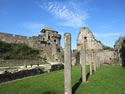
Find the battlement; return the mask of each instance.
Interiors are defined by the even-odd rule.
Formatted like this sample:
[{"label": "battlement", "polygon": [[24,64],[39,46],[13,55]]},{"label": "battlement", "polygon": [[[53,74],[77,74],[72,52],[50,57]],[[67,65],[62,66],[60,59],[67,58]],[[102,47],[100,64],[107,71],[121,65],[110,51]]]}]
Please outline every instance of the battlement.
[{"label": "battlement", "polygon": [[29,37],[21,35],[15,35],[7,33],[0,32],[0,41],[2,41],[8,43],[24,43],[28,45],[29,47],[36,48],[42,50],[42,54],[41,55],[42,57],[46,57],[48,61],[60,61],[61,59],[61,58],[58,52],[57,47],[59,50],[59,46],[61,50],[60,43],[61,35],[59,34],[58,33],[56,30],[51,28],[46,27],[41,30],[41,34],[40,34],[37,36],[33,36]]},{"label": "battlement", "polygon": [[13,37],[13,34],[6,33],[0,32],[0,37]]},{"label": "battlement", "polygon": [[39,45],[39,43],[44,43],[42,41],[46,42],[48,45],[48,41],[50,45],[51,44],[54,44],[52,43],[49,42],[57,41],[56,43],[60,45],[60,42],[59,42],[61,38],[61,37],[60,33],[59,35],[57,31],[51,28],[45,27],[41,30],[42,32],[43,33],[37,36],[33,36],[29,37],[21,35],[17,35],[6,33],[0,32],[0,41],[2,41],[8,43],[25,43],[30,46],[33,47],[34,47],[34,45],[35,43],[35,47],[38,48],[40,47],[36,46],[37,45]]},{"label": "battlement", "polygon": [[2,41],[8,43],[27,43],[25,42],[29,39],[28,38],[27,36],[17,35],[6,33],[0,32],[0,41]]}]

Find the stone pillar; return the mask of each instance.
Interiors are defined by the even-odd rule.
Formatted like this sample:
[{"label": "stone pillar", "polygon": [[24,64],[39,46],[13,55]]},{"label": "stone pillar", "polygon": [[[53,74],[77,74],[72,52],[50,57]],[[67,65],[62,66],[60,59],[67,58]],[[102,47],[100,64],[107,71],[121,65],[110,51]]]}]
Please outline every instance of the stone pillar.
[{"label": "stone pillar", "polygon": [[88,52],[89,62],[89,66],[90,68],[89,67],[90,71],[90,75],[92,75],[92,51],[90,50]]},{"label": "stone pillar", "polygon": [[65,33],[64,36],[64,80],[65,94],[72,94],[72,64],[71,61],[72,63],[71,58],[71,34],[69,33]]},{"label": "stone pillar", "polygon": [[39,67],[39,64],[37,64],[37,67]]},{"label": "stone pillar", "polygon": [[85,46],[81,46],[80,57],[80,61],[82,68],[82,82],[86,82],[86,51]]},{"label": "stone pillar", "polygon": [[98,61],[98,66],[99,68],[101,64],[100,60],[100,57],[99,56],[97,57]]},{"label": "stone pillar", "polygon": [[95,73],[97,69],[96,68],[96,56],[94,55],[96,55],[94,51],[93,52],[93,57],[92,55],[93,59],[94,67],[94,71]]},{"label": "stone pillar", "polygon": [[96,56],[96,64],[97,70],[99,67],[99,65],[98,56]]},{"label": "stone pillar", "polygon": [[27,64],[24,64],[24,68],[27,68]]},{"label": "stone pillar", "polygon": [[31,67],[32,69],[32,65],[31,63]]}]

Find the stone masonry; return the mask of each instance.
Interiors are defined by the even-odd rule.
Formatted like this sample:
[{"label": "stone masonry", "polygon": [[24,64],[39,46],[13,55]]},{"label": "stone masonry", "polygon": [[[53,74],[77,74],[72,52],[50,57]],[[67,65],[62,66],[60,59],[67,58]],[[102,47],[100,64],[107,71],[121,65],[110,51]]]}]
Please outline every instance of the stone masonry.
[{"label": "stone masonry", "polygon": [[65,33],[64,38],[64,81],[65,93],[63,94],[72,94],[72,65],[71,52],[71,34],[69,33]]},{"label": "stone masonry", "polygon": [[103,44],[99,41],[97,41],[92,33],[87,27],[83,27],[82,29],[81,27],[77,40],[77,50],[80,50],[81,45],[83,45],[85,41],[86,39],[87,41],[87,48],[85,49],[103,49]]},{"label": "stone masonry", "polygon": [[[100,41],[96,40],[93,34],[88,27],[82,27],[80,30],[77,40],[77,50],[80,51],[81,45],[87,44],[86,45],[86,51],[87,49],[86,54],[88,58],[89,54],[88,53],[89,50],[92,50],[97,53],[96,54],[100,59],[101,57],[100,63],[104,64],[115,65],[117,64],[113,62],[117,60],[116,59],[114,55],[114,51],[110,50],[104,50],[104,46],[105,47]],[[86,64],[89,64],[89,59],[87,58],[86,60]]]},{"label": "stone masonry", "polygon": [[8,43],[24,43],[33,48],[36,48],[41,50],[41,57],[43,57],[47,59],[47,61],[54,62],[61,62],[62,60],[61,55],[60,57],[60,53],[62,50],[61,45],[60,47],[60,42],[61,36],[62,35],[58,34],[58,32],[52,28],[46,27],[45,27],[41,30],[41,34],[40,34],[37,36],[28,37],[20,35],[14,35],[6,33],[4,33],[0,32],[0,41],[2,41]]}]

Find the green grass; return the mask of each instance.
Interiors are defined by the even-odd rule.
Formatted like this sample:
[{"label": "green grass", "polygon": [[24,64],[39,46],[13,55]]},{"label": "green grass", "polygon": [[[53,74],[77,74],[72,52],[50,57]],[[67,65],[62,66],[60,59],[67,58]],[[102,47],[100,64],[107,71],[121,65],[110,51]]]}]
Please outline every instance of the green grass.
[{"label": "green grass", "polygon": [[[52,72],[35,76],[28,78],[20,80],[17,80],[9,83],[1,84],[0,85],[0,94],[64,94],[64,70],[59,70],[61,71]],[[96,71],[93,75],[89,77],[88,82],[88,83],[81,84],[78,89],[77,89],[75,94],[125,94],[125,69],[121,67],[117,66],[103,66]],[[72,86],[73,86],[78,82],[81,77],[81,67],[79,66],[75,66],[77,67],[73,67],[72,72]],[[88,72],[88,67],[87,70]]]},{"label": "green grass", "polygon": [[77,89],[76,94],[125,94],[125,68],[123,68],[119,66],[104,66],[99,69],[98,70],[94,75],[90,76],[88,80],[90,81],[86,84],[81,84],[79,88]]},{"label": "green grass", "polygon": [[[63,94],[64,88],[64,70],[59,70],[61,71],[52,72],[44,74],[39,75],[24,79],[15,81],[10,83],[4,84],[0,84],[0,94],[61,94],[59,93]],[[79,66],[75,66],[77,67],[73,67],[72,72],[73,70],[73,76],[72,74],[73,78],[73,85],[80,79],[81,75],[80,70],[81,72],[81,67]]]},{"label": "green grass", "polygon": [[40,65],[46,64],[50,64],[47,62],[39,62]]}]

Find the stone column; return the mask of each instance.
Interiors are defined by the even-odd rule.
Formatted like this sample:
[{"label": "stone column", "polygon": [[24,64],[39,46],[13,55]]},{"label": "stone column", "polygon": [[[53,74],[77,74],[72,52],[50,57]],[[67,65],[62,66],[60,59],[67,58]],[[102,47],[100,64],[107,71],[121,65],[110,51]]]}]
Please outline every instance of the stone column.
[{"label": "stone column", "polygon": [[32,65],[31,63],[31,67],[32,69]]},{"label": "stone column", "polygon": [[72,66],[71,63],[72,65],[71,61],[72,63],[71,58],[71,34],[69,33],[65,33],[64,36],[64,80],[65,94],[72,94]]},{"label": "stone column", "polygon": [[99,67],[99,65],[98,56],[96,56],[96,64],[97,70]]},{"label": "stone column", "polygon": [[96,55],[94,51],[93,52],[93,59],[94,67],[94,71],[95,73],[97,69],[96,68]]},{"label": "stone column", "polygon": [[87,51],[90,53],[88,53],[89,61],[89,65],[90,69],[89,67],[90,71],[90,75],[92,75],[92,51],[91,50]]},{"label": "stone column", "polygon": [[82,68],[82,82],[86,82],[86,51],[85,46],[81,46],[80,57],[80,61]]},{"label": "stone column", "polygon": [[27,68],[27,64],[24,64],[24,68]]},{"label": "stone column", "polygon": [[98,66],[99,68],[101,64],[100,60],[100,57],[99,56],[97,57],[98,61]]}]

